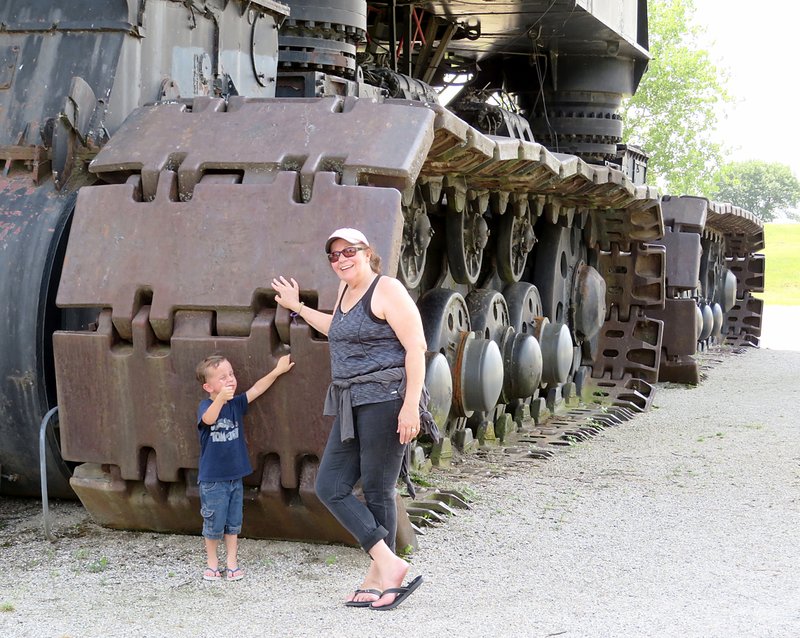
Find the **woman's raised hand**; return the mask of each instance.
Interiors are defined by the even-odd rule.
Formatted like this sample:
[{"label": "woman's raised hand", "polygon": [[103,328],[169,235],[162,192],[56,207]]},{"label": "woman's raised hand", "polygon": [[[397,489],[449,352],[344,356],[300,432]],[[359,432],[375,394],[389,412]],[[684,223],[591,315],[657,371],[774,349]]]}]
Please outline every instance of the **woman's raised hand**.
[{"label": "woman's raised hand", "polygon": [[278,293],[276,296],[276,302],[283,307],[293,312],[297,312],[300,308],[299,291],[299,285],[292,277],[288,281],[282,276],[273,279],[271,285],[274,290]]}]

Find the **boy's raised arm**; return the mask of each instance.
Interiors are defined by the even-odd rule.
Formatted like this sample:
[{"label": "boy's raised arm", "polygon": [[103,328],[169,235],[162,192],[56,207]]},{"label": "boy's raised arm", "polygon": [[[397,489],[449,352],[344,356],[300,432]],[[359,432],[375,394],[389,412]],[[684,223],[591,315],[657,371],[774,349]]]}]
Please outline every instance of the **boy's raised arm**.
[{"label": "boy's raised arm", "polygon": [[253,401],[264,393],[274,382],[278,377],[291,369],[296,364],[290,360],[290,355],[287,354],[279,358],[275,368],[256,382],[246,393],[248,403]]},{"label": "boy's raised arm", "polygon": [[234,393],[232,387],[224,387],[203,414],[201,419],[204,424],[209,425],[213,425],[216,421],[222,408],[227,402],[233,398]]}]

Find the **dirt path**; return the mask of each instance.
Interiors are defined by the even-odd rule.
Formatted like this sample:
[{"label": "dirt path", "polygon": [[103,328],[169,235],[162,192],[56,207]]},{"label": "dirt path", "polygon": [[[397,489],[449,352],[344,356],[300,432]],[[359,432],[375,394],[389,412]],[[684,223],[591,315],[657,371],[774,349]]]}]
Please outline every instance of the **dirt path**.
[{"label": "dirt path", "polygon": [[243,539],[240,558],[248,577],[237,583],[203,583],[199,578],[203,558],[200,538],[104,530],[93,524],[79,506],[67,502],[55,505],[54,529],[60,538],[54,545],[43,539],[39,503],[0,499],[0,557],[4,570],[0,592],[0,637],[201,636],[380,636],[414,635],[615,637],[619,636],[794,637],[800,634],[800,388],[800,352],[748,349],[745,354],[710,354],[702,388],[660,387],[652,411],[545,461],[529,461],[493,478],[501,469],[487,462],[474,507],[424,535],[409,575],[424,574],[425,584],[404,604],[391,614],[343,607],[340,602],[367,564],[361,551],[344,547]]}]

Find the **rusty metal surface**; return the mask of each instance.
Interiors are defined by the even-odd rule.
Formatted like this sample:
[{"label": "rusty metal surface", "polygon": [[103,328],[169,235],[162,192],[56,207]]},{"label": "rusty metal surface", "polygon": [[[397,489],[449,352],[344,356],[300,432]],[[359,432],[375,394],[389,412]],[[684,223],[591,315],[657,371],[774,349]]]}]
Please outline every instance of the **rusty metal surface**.
[{"label": "rusty metal surface", "polygon": [[760,338],[763,313],[763,301],[753,297],[751,293],[764,292],[765,262],[764,256],[755,252],[764,247],[763,222],[751,213],[730,204],[711,202],[708,215],[708,228],[724,235],[724,244],[725,266],[736,276],[737,284],[736,304],[727,314],[722,332],[726,343],[733,345],[746,345],[757,346]]},{"label": "rusty metal surface", "polygon": [[598,251],[598,270],[606,281],[607,305],[609,312],[612,306],[616,308],[617,316],[625,322],[632,314],[636,314],[636,308],[648,307],[656,308],[663,307],[665,296],[664,276],[666,257],[664,247],[656,245],[632,244],[630,251],[623,251],[615,244],[610,251]]},{"label": "rusty metal surface", "polygon": [[589,399],[593,398],[602,405],[610,405],[626,411],[630,414],[644,412],[651,407],[655,392],[655,388],[648,382],[627,374],[619,379],[613,379],[610,372],[600,377],[591,379],[588,393]]},{"label": "rusty metal surface", "polygon": [[[0,296],[3,300],[0,306],[0,469],[0,495],[30,496],[40,494],[39,427],[46,412],[55,405],[55,387],[48,367],[51,356],[49,336],[62,319],[58,314],[42,312],[51,303],[54,292],[50,285],[50,279],[58,268],[59,250],[74,202],[74,196],[57,192],[51,184],[36,188],[25,171],[0,174]],[[48,484],[51,496],[70,497],[69,470],[59,456],[57,440],[50,431],[47,437]]]},{"label": "rusty metal surface", "polygon": [[173,314],[178,309],[219,309],[241,314],[246,327],[255,310],[273,296],[269,281],[278,274],[302,273],[302,290],[309,295],[309,305],[332,310],[337,288],[322,248],[331,230],[358,222],[389,265],[397,263],[402,227],[399,192],[388,189],[362,188],[336,185],[331,173],[320,174],[315,181],[314,196],[306,205],[292,200],[297,178],[294,172],[280,172],[270,184],[198,184],[190,201],[175,201],[168,196],[175,174],[166,170],[161,177],[159,193],[153,201],[138,201],[133,184],[97,186],[80,190],[72,233],[81,239],[69,242],[57,298],[59,306],[100,306],[112,308],[114,325],[124,339],[131,339],[131,321],[143,302],[151,305],[149,321],[158,339],[166,342],[172,330]]},{"label": "rusty metal surface", "polygon": [[[146,305],[134,318],[132,343],[121,341],[114,332],[108,311],[102,314],[96,333],[60,332],[54,335],[62,426],[62,445],[65,459],[118,465],[122,479],[144,480],[143,450],[154,449],[160,481],[178,481],[183,471],[197,466],[196,408],[203,394],[193,376],[197,363],[212,352],[224,352],[236,370],[242,392],[273,367],[278,357],[286,352],[278,340],[273,323],[274,311],[262,310],[254,319],[249,337],[212,337],[212,312],[178,311],[174,331],[169,343],[158,343],[149,325]],[[297,367],[297,375],[278,379],[268,395],[252,405],[248,413],[247,438],[254,467],[259,468],[272,453],[280,460],[282,487],[297,488],[299,459],[320,456],[329,426],[314,408],[323,402],[326,385],[318,377],[327,371],[323,364],[315,372]],[[304,323],[292,327],[292,354],[327,364],[326,343],[310,339],[310,329]],[[291,391],[298,383],[305,389],[302,398]],[[294,427],[299,418],[303,427]]]},{"label": "rusty metal surface", "polygon": [[701,249],[701,234],[690,232],[675,232],[670,229],[666,232],[664,237],[658,244],[665,246],[667,255],[666,268],[666,286],[670,296],[674,296],[679,292],[694,289],[697,285],[698,272],[700,271]]},{"label": "rusty metal surface", "polygon": [[[547,197],[566,209],[577,206],[590,207],[597,218],[598,235],[608,246],[612,241],[623,242],[626,246],[631,242],[658,238],[664,233],[657,190],[647,187],[637,187],[621,172],[610,168],[590,165],[575,157],[550,153],[540,145],[532,142],[495,138],[484,135],[438,105],[426,106],[436,113],[434,139],[420,174],[425,177],[462,176],[468,187],[504,192],[528,193],[532,197]],[[423,108],[418,104],[406,104],[410,108]]]},{"label": "rusty metal surface", "polygon": [[[457,321],[460,305],[429,309],[425,333],[435,335],[447,388],[442,429],[488,445],[534,419],[548,419],[529,434],[543,449],[583,440],[649,406],[658,374],[688,379],[698,372],[689,355],[697,338],[693,294],[707,311],[720,308],[715,290],[737,275],[739,299],[725,321],[728,342],[757,344],[763,307],[751,294],[764,288],[763,226],[747,211],[699,198],[665,198],[616,169],[546,149],[543,144],[484,134],[438,104],[426,86],[404,93],[421,101],[384,99],[381,88],[310,71],[283,77],[306,98],[272,99],[279,60],[341,66],[314,43],[341,40],[324,17],[338,10],[315,5],[306,20],[293,18],[280,54],[273,22],[246,9],[282,17],[286,8],[274,2],[232,3],[204,15],[176,2],[143,3],[120,20],[120,3],[40,3],[10,2],[0,55],[0,160],[4,160],[1,288],[9,301],[0,343],[4,373],[0,403],[13,405],[0,416],[0,466],[3,474],[23,468],[27,485],[39,478],[31,455],[36,439],[20,427],[59,399],[64,456],[80,464],[71,483],[94,517],[108,526],[198,532],[196,410],[201,395],[193,366],[213,350],[231,358],[243,390],[290,350],[300,365],[253,405],[245,423],[254,474],[246,479],[245,535],[352,542],[314,496],[314,478],[330,422],[319,416],[329,372],[327,341],[275,303],[269,280],[280,273],[299,278],[305,305],[330,311],[338,283],[321,251],[326,236],[336,226],[357,226],[369,236],[390,276],[398,267],[416,190],[423,200],[425,242],[414,245],[418,278],[404,280],[416,300],[435,290],[464,301],[477,288],[489,288],[496,302]],[[619,129],[590,101],[555,116],[579,135],[555,146],[573,153],[597,145],[592,133]],[[66,190],[96,179],[110,184],[81,190],[55,307],[54,292],[63,253],[58,237],[73,206],[53,207],[52,174]],[[544,332],[550,380],[544,385],[520,378],[533,368],[515,348],[502,348],[509,361],[487,355],[498,344],[535,344]],[[442,57],[452,35],[458,52],[483,55],[465,25],[443,24]],[[636,55],[636,68],[595,69],[591,85],[639,80],[645,56]],[[536,3],[546,24],[577,33],[560,0],[554,14],[544,1]],[[538,301],[512,313],[510,281],[531,286]],[[562,58],[558,79],[562,87],[585,76]],[[537,264],[534,255],[557,234],[563,250]],[[374,46],[386,46],[380,19],[371,14],[367,27]],[[521,67],[503,62],[504,81],[522,88]],[[585,389],[602,409],[574,409],[576,393]],[[568,46],[582,49],[598,32],[581,28]],[[456,216],[469,220],[470,236],[449,237]],[[162,15],[162,28],[142,39],[147,16]],[[419,70],[430,79],[458,60],[451,59]],[[350,51],[365,33],[360,27],[343,35]],[[610,28],[603,32],[626,47],[635,40]],[[493,387],[514,381],[495,406]],[[283,48],[302,39],[314,46],[303,52]],[[525,21],[513,12],[498,19],[519,27]],[[30,180],[6,177],[23,164]],[[602,273],[603,282],[582,275],[590,266]],[[519,119],[536,115],[521,101]],[[579,53],[580,65],[602,59]],[[428,54],[438,25],[431,24]],[[448,413],[454,386],[457,408]],[[445,6],[434,2],[428,18]],[[342,95],[312,100],[327,91]]]},{"label": "rusty metal surface", "polygon": [[664,326],[662,334],[662,353],[658,375],[658,381],[694,384],[700,383],[699,364],[690,356],[696,353],[699,336],[696,320],[697,304],[693,298],[667,298],[664,309],[647,309],[647,317],[662,321]]},{"label": "rusty metal surface", "polygon": [[378,183],[404,190],[413,184],[433,135],[434,113],[427,109],[411,108],[350,98],[296,99],[263,99],[232,97],[228,103],[218,98],[196,98],[189,107],[185,104],[159,105],[136,110],[91,164],[89,169],[98,174],[141,172],[143,197],[147,199],[155,194],[160,174],[166,169],[176,170],[178,196],[185,199],[191,196],[195,186],[205,172],[218,172],[233,169],[242,172],[242,183],[271,181],[278,170],[299,172],[300,178],[300,201],[310,200],[316,172],[336,171],[344,184]]},{"label": "rusty metal surface", "polygon": [[727,258],[725,262],[729,270],[736,276],[737,282],[737,296],[741,297],[744,291],[753,292],[764,292],[765,266],[765,259],[763,254],[749,254],[744,257],[740,257]]},{"label": "rusty metal surface", "polygon": [[612,307],[609,317],[598,335],[597,352],[594,362],[592,377],[599,378],[607,376],[611,381],[631,377],[653,383],[657,381],[662,340],[663,322],[651,319],[643,314],[641,310],[624,320],[618,317],[616,307]]},{"label": "rusty metal surface", "polygon": [[[85,463],[77,467],[71,483],[82,502],[98,523],[109,527],[123,529],[139,529],[177,533],[200,534],[203,520],[197,514],[200,506],[198,485],[192,480],[164,483],[152,481],[133,482],[122,479],[116,467]],[[260,483],[245,486],[243,535],[253,537],[266,537],[305,540],[310,539],[353,544],[353,539],[333,518],[315,496],[313,483],[316,473],[316,462],[303,462],[300,471],[300,487],[295,490],[284,490],[277,480],[278,469],[273,461],[265,465]]]},{"label": "rusty metal surface", "polygon": [[697,304],[693,298],[671,298],[666,300],[665,309],[647,309],[648,318],[664,321],[664,328],[662,334],[662,347],[667,357],[672,358],[682,355],[691,355],[695,353],[699,336],[696,330],[696,320]]},{"label": "rusty metal surface", "polygon": [[708,212],[707,227],[723,232],[729,239],[729,250],[736,251],[730,254],[741,255],[759,250],[764,247],[763,230],[763,222],[752,213],[728,203],[710,202]]},{"label": "rusty metal surface", "polygon": [[661,205],[663,212],[665,226],[671,227],[674,232],[689,232],[700,233],[706,225],[709,207],[709,202],[704,198],[689,196],[676,197],[672,196],[667,196],[662,199]]},{"label": "rusty metal surface", "polygon": [[[193,373],[197,362],[216,350],[231,358],[242,391],[272,368],[289,343],[295,360],[310,363],[281,378],[251,409],[246,418],[246,433],[255,473],[247,479],[252,535],[337,540],[348,539],[313,494],[314,477],[331,422],[319,416],[330,374],[327,345],[301,321],[290,321],[285,311],[276,311],[269,281],[280,273],[298,278],[307,305],[330,311],[334,306],[337,282],[321,248],[333,228],[356,225],[368,235],[391,275],[398,260],[403,221],[398,190],[338,184],[337,179],[352,168],[341,144],[339,172],[315,172],[307,200],[297,195],[303,188],[302,161],[291,170],[275,170],[279,155],[268,150],[259,156],[250,138],[253,128],[241,128],[242,143],[228,139],[228,149],[208,150],[215,162],[203,160],[203,146],[222,142],[207,138],[206,120],[191,121],[193,113],[167,108],[167,116],[152,111],[128,124],[149,130],[137,143],[125,128],[99,157],[95,170],[113,179],[137,163],[143,176],[126,177],[126,183],[85,188],[80,192],[57,301],[64,307],[106,307],[94,332],[58,332],[54,337],[64,457],[106,469],[72,481],[83,500],[123,527],[168,529],[177,525],[176,510],[188,514],[193,503],[186,501],[197,465],[196,407],[202,395]],[[389,159],[370,159],[377,174],[411,180],[410,160],[399,141],[387,144]],[[291,158],[310,157],[323,142],[309,143],[288,126],[285,140],[275,146]],[[181,134],[181,163],[150,141],[168,136],[165,127],[176,125],[173,116],[188,124]],[[308,125],[325,139],[337,137],[331,127],[345,127],[346,116],[330,122],[330,101],[316,102],[318,120]],[[157,185],[153,198],[146,197],[147,172]],[[241,105],[251,118],[264,114],[250,104]],[[232,113],[200,109],[212,120]],[[148,499],[150,511],[142,514],[137,498]],[[318,151],[317,161],[325,163],[332,154]],[[363,152],[354,142],[351,158]],[[119,157],[131,155],[136,162],[121,162]]]},{"label": "rusty metal surface", "polygon": [[758,346],[761,333],[763,314],[763,300],[751,296],[748,291],[743,296],[737,299],[735,305],[727,315],[723,332],[725,342],[731,345],[743,345]]}]

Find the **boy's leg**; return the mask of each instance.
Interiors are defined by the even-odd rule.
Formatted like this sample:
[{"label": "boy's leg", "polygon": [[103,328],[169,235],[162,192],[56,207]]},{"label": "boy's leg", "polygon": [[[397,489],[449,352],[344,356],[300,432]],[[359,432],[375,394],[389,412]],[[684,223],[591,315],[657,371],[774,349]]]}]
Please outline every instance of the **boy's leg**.
[{"label": "boy's leg", "polygon": [[239,479],[230,482],[230,489],[225,528],[224,529],[224,541],[226,549],[226,556],[227,574],[229,579],[239,579],[243,574],[238,565],[238,535],[240,534],[243,520],[243,481]]},{"label": "boy's leg", "polygon": [[238,535],[232,534],[224,534],[224,540],[226,551],[226,562],[228,570],[232,571],[238,569]]},{"label": "boy's leg", "polygon": [[218,551],[219,540],[215,540],[207,538],[204,538],[204,542],[207,556],[207,565],[211,570],[216,571],[218,570]]},{"label": "boy's leg", "polygon": [[224,526],[227,509],[227,492],[223,483],[215,482],[200,482],[201,514],[203,518],[203,528],[202,532],[207,556],[207,565],[212,574],[207,574],[211,580],[218,575],[218,546],[223,537]]}]

